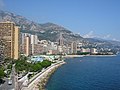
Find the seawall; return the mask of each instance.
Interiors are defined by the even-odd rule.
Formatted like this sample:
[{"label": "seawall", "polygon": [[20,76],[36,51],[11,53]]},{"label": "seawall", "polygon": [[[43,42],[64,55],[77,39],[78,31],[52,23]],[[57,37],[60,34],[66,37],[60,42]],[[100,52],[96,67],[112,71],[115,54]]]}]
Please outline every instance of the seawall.
[{"label": "seawall", "polygon": [[53,73],[54,73],[57,68],[66,63],[63,61],[56,63],[44,70],[46,71],[43,72],[33,81],[26,87],[25,87],[21,90],[45,90],[46,82],[47,84],[48,80]]}]

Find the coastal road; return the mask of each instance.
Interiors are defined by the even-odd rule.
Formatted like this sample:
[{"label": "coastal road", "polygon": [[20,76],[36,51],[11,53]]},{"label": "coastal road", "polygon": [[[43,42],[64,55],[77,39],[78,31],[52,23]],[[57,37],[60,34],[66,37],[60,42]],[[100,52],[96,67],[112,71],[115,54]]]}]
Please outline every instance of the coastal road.
[{"label": "coastal road", "polygon": [[28,85],[28,87],[23,87],[22,90],[39,90],[38,86],[37,86],[40,81],[41,79],[42,81],[42,78],[46,77],[48,73],[50,73],[52,70],[60,65],[64,64],[66,62],[61,61],[59,62],[58,62],[54,64],[47,68],[43,71],[34,76],[30,81]]},{"label": "coastal road", "polygon": [[16,90],[14,88],[15,84],[14,81],[14,77],[13,76],[11,77],[12,83],[10,86],[8,83],[9,79],[7,78],[6,77],[5,83],[0,86],[0,90]]},{"label": "coastal road", "polygon": [[[17,81],[18,83],[17,78],[17,76],[15,72],[15,67],[14,66],[16,65],[13,65],[10,77],[10,79],[6,78],[5,81],[5,83],[0,86],[0,90],[13,90],[17,90]],[[10,84],[9,86],[8,82],[11,78],[12,82],[11,86]],[[15,88],[16,88],[16,89],[15,89]]]}]

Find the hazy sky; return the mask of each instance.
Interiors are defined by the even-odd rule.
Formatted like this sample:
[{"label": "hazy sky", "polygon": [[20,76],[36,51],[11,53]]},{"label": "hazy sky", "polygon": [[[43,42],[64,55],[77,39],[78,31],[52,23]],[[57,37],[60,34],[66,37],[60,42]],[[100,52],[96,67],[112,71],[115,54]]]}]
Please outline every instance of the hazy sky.
[{"label": "hazy sky", "polygon": [[120,40],[120,0],[0,0],[0,8],[4,9],[11,12],[21,15],[28,18],[29,19],[40,23],[51,22],[58,24],[67,28],[75,33],[81,33],[79,34],[85,37],[101,37],[107,39],[109,39]]}]

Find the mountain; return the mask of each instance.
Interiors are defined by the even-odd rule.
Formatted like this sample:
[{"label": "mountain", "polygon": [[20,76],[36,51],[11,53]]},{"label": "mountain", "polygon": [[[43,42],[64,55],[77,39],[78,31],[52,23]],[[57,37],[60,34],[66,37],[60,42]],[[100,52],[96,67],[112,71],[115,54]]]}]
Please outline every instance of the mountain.
[{"label": "mountain", "polygon": [[21,27],[21,32],[26,33],[37,34],[39,39],[41,40],[43,39],[53,41],[58,41],[61,34],[62,34],[65,44],[68,43],[73,42],[71,41],[82,42],[85,47],[96,47],[96,45],[99,49],[99,47],[102,48],[109,48],[113,49],[120,50],[120,44],[119,42],[111,41],[104,40],[100,39],[92,38],[84,38],[79,35],[80,34],[75,34],[69,30],[61,26],[50,22],[42,24],[29,20],[26,18],[20,15],[17,15],[13,13],[4,11],[0,11],[0,21],[9,21],[7,20],[15,22],[16,24],[17,25]]},{"label": "mountain", "polygon": [[100,38],[85,38],[86,40],[91,42],[92,43],[99,43],[97,42],[102,43],[107,43],[115,45],[120,46],[120,41],[108,40],[107,40]]},{"label": "mountain", "polygon": [[14,14],[15,13],[12,13],[4,11],[0,11],[0,21],[12,21],[16,23],[17,25],[21,26],[21,29],[27,30],[31,30],[38,31],[42,30],[42,28],[39,24],[29,20],[22,16]]},{"label": "mountain", "polygon": [[96,46],[96,44],[98,48],[102,48],[107,49],[105,48],[112,49],[114,51],[120,51],[120,42],[118,41],[109,40],[105,40],[100,38],[85,38],[87,42],[88,41],[89,41],[89,45],[93,44],[91,45]]},{"label": "mountain", "polygon": [[36,34],[38,35],[40,39],[45,39],[53,41],[57,41],[59,39],[61,32],[63,35],[64,41],[66,42],[79,41],[83,41],[83,39],[80,35],[74,34],[69,30],[59,25],[52,23],[49,22],[47,23],[42,24],[34,22],[35,21],[31,21],[22,16],[14,14],[14,13],[4,11],[0,11],[0,21],[12,21],[16,23],[17,26],[18,24],[21,28],[21,32],[24,32]]}]

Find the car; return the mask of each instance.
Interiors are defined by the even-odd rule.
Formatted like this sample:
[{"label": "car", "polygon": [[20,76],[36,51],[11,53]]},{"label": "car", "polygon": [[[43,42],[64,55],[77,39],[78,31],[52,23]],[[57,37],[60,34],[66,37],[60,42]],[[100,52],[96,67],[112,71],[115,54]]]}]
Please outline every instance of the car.
[{"label": "car", "polygon": [[8,85],[12,85],[12,80],[8,80]]}]

